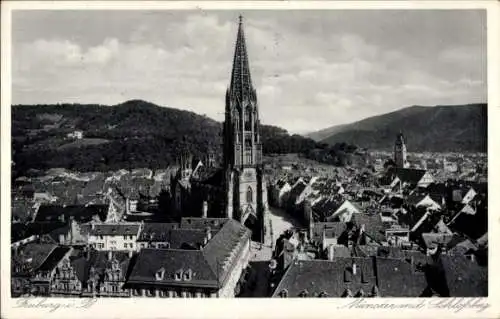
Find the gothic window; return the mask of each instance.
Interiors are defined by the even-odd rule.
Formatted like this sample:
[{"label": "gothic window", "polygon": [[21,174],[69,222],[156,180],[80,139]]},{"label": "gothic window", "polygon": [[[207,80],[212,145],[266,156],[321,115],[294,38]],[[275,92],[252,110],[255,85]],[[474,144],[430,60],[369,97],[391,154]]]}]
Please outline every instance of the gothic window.
[{"label": "gothic window", "polygon": [[252,145],[252,135],[250,134],[246,134],[245,137],[245,149],[247,149],[251,147]]},{"label": "gothic window", "polygon": [[248,187],[247,192],[246,198],[247,202],[248,203],[252,203],[253,201],[253,191],[251,187]]},{"label": "gothic window", "polygon": [[247,151],[246,153],[245,151],[245,164],[250,165],[252,164],[252,153],[251,151]]},{"label": "gothic window", "polygon": [[251,131],[252,129],[252,114],[251,109],[252,108],[248,107],[245,112],[245,131]]}]

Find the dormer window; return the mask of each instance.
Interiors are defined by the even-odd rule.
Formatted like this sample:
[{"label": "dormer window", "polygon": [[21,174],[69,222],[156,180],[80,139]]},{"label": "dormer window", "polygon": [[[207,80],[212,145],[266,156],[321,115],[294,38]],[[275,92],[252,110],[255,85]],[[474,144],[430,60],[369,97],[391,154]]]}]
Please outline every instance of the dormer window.
[{"label": "dormer window", "polygon": [[356,295],[356,297],[364,297],[365,295],[364,291],[362,290],[364,289],[360,289]]},{"label": "dormer window", "polygon": [[327,298],[329,296],[327,292],[325,291],[323,291],[319,293],[318,297],[323,298]]},{"label": "dormer window", "polygon": [[300,297],[304,298],[308,296],[308,292],[307,289],[302,290],[299,294],[299,298]]},{"label": "dormer window", "polygon": [[280,291],[279,296],[282,298],[286,298],[288,297],[288,293],[287,289],[282,289],[284,290]]},{"label": "dormer window", "polygon": [[342,297],[346,298],[353,297],[353,295],[350,289],[348,288],[347,288],[342,295]]},{"label": "dormer window", "polygon": [[192,270],[190,269],[186,271],[183,274],[183,279],[186,281],[190,281],[192,278]]},{"label": "dormer window", "polygon": [[174,275],[174,279],[177,281],[180,281],[182,278],[182,270],[177,270],[179,271],[176,271]]},{"label": "dormer window", "polygon": [[157,281],[158,280],[163,280],[165,272],[165,270],[163,267],[161,268],[157,271],[155,275]]}]

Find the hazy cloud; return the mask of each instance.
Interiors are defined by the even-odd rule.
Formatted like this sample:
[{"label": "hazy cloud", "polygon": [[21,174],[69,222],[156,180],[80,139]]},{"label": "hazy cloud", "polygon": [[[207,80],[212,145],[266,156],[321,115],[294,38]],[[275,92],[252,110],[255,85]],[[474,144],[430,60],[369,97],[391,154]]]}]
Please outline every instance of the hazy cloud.
[{"label": "hazy cloud", "polygon": [[[411,105],[459,104],[486,101],[485,12],[461,11],[326,11],[253,11],[245,12],[245,30],[253,79],[259,96],[261,118],[264,123],[282,126],[293,132],[303,132],[352,121]],[[143,99],[162,105],[188,109],[221,120],[224,109],[224,94],[229,82],[238,13],[229,11],[181,12],[112,12],[26,11],[13,14],[13,103],[20,104],[69,102],[115,104],[131,99]]]}]

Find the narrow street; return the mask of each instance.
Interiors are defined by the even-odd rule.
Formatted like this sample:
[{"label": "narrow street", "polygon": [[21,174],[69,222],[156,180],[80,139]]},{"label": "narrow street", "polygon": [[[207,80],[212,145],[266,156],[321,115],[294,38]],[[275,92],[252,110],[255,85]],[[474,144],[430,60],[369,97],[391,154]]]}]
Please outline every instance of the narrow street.
[{"label": "narrow street", "polygon": [[298,227],[302,226],[301,223],[296,220],[286,213],[283,209],[272,207],[270,207],[270,211],[265,217],[265,223],[266,231],[264,243],[261,247],[260,243],[252,242],[252,256],[251,260],[256,261],[268,261],[271,259],[273,246],[276,240],[284,231],[289,229],[293,227]]},{"label": "narrow street", "polygon": [[302,227],[301,223],[295,219],[282,209],[273,207],[270,207],[270,212],[267,216],[265,223],[267,229],[265,243],[266,246],[270,246],[272,241],[273,245],[277,238],[285,231],[293,227]]}]

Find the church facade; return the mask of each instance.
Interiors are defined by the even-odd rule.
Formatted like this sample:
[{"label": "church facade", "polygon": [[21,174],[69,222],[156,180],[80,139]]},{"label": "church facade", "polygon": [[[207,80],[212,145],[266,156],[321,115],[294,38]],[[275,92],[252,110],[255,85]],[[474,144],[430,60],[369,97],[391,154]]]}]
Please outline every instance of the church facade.
[{"label": "church facade", "polygon": [[225,120],[223,129],[224,143],[224,158],[223,163],[226,174],[225,180],[227,197],[226,213],[228,217],[234,218],[244,224],[252,230],[254,239],[263,241],[264,233],[264,215],[267,210],[267,188],[263,177],[262,158],[262,147],[259,128],[260,124],[257,94],[252,82],[241,15],[237,36],[230,85],[226,93]]},{"label": "church facade", "polygon": [[257,93],[252,83],[244,33],[242,17],[240,15],[230,82],[226,92],[225,107],[225,118],[223,126],[223,154],[222,167],[216,170],[204,166],[195,171],[190,167],[186,169],[186,165],[181,165],[177,176],[171,185],[176,210],[184,216],[196,216],[215,217],[226,217],[234,219],[248,227],[252,232],[252,240],[264,243],[265,229],[265,215],[268,210],[267,197],[267,187],[264,178],[262,160],[262,145],[260,137],[260,126]]}]

